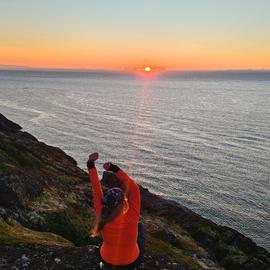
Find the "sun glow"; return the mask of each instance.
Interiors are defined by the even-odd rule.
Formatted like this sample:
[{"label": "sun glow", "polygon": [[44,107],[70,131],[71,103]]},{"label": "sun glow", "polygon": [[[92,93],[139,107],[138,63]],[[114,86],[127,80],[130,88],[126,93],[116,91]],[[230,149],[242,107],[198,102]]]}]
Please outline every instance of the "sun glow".
[{"label": "sun glow", "polygon": [[131,68],[130,67],[129,71],[135,72],[138,77],[145,79],[153,79],[157,78],[157,77],[161,72],[165,71],[165,69],[161,67],[153,65],[145,64],[137,67]]},{"label": "sun glow", "polygon": [[151,67],[148,66],[144,68],[144,71],[149,72],[151,71]]}]

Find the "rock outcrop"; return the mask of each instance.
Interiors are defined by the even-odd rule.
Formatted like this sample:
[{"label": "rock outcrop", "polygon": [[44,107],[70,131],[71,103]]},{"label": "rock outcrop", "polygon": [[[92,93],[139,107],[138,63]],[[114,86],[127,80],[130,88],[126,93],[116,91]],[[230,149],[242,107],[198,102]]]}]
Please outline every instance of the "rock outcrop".
[{"label": "rock outcrop", "polygon": [[[98,269],[98,263],[94,254],[94,246],[100,243],[100,239],[88,236],[94,221],[91,190],[86,172],[77,167],[76,161],[64,153],[61,149],[47,145],[39,141],[29,133],[22,131],[20,126],[10,121],[0,114],[0,269]],[[146,227],[146,257],[141,269],[236,269],[263,270],[270,269],[270,255],[266,250],[258,246],[250,239],[230,228],[218,225],[198,215],[173,201],[169,201],[151,193],[141,186],[142,202],[142,219]],[[102,181],[104,187],[118,185],[118,180],[111,173],[104,173]]]}]

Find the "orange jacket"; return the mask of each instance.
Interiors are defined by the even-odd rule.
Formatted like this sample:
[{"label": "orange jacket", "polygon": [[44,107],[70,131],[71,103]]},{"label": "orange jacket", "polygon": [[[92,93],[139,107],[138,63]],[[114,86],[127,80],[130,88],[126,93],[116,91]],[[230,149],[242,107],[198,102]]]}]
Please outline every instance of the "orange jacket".
[{"label": "orange jacket", "polygon": [[[123,210],[116,218],[105,225],[101,232],[103,243],[100,250],[102,259],[107,262],[114,265],[126,265],[135,261],[139,255],[139,249],[137,244],[138,226],[140,211],[140,191],[138,186],[125,172],[120,169],[115,175],[124,183],[128,195],[129,207],[128,211],[124,214]],[[89,168],[89,175],[92,186],[93,194],[94,208],[97,216],[100,216],[103,205],[101,200],[103,196],[103,192],[101,187],[96,168]]]}]

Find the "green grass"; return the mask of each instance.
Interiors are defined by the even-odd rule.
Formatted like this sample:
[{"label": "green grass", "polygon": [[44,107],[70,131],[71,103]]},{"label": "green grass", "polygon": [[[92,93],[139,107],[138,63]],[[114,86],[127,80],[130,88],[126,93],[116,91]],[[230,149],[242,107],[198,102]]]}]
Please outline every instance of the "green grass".
[{"label": "green grass", "polygon": [[156,256],[166,256],[177,261],[178,262],[190,267],[193,267],[197,269],[201,269],[200,265],[191,257],[186,255],[182,254],[182,252],[172,245],[154,236],[150,235],[148,235],[146,239],[146,251]]},{"label": "green grass", "polygon": [[38,159],[31,154],[25,147],[15,141],[14,139],[8,138],[4,136],[0,136],[0,154],[1,152],[0,167],[3,164],[10,164],[23,167],[36,168],[40,168],[42,164],[41,163]]},{"label": "green grass", "polygon": [[52,233],[44,232],[39,232],[28,229],[20,225],[16,224],[8,224],[4,221],[0,221],[0,244],[3,245],[13,245],[21,243],[30,243],[37,244],[52,245],[69,246],[73,246],[73,244],[69,241],[58,235]]},{"label": "green grass", "polygon": [[246,255],[242,254],[233,254],[231,255],[227,255],[222,261],[222,265],[227,269],[238,270],[243,268],[241,266],[249,259]]},{"label": "green grass", "polygon": [[153,232],[152,235],[154,238],[162,240],[162,241],[170,243],[173,246],[177,248],[190,253],[194,253],[197,255],[202,255],[202,252],[200,248],[192,239],[184,238],[176,238],[176,237],[172,235],[170,236],[167,232],[163,230],[158,230],[160,231]]},{"label": "green grass", "polygon": [[89,210],[85,208],[78,205],[73,205],[73,207],[69,207],[65,210],[60,212],[55,212],[47,213],[45,217],[45,221],[48,226],[48,230],[60,235],[78,245],[91,244],[97,241],[90,236],[91,229],[93,225],[94,217],[91,215]]}]

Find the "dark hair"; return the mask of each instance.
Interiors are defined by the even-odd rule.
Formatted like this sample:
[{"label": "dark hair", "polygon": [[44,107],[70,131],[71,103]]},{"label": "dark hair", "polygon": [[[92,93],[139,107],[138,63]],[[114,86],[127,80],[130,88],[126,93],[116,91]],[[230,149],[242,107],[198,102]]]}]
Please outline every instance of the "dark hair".
[{"label": "dark hair", "polygon": [[103,205],[107,206],[105,207],[113,208],[117,206],[123,202],[124,196],[124,191],[121,189],[117,187],[115,187],[108,190],[107,191],[103,197],[102,200]]},{"label": "dark hair", "polygon": [[95,236],[99,235],[101,230],[103,229],[106,224],[116,218],[120,213],[123,207],[123,202],[127,200],[126,199],[124,192],[119,188],[110,188],[103,197],[102,199],[103,207],[100,216],[97,216],[95,225],[93,231],[93,236]]},{"label": "dark hair", "polygon": [[105,207],[103,207],[101,212],[100,216],[96,218],[96,223],[92,232],[93,236],[98,236],[106,224],[116,218],[120,213],[122,209],[123,203],[122,203],[117,206],[113,208]]}]

